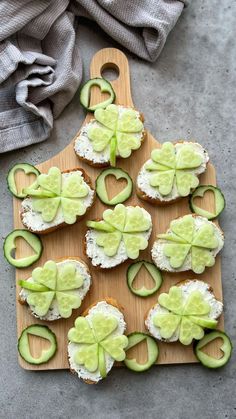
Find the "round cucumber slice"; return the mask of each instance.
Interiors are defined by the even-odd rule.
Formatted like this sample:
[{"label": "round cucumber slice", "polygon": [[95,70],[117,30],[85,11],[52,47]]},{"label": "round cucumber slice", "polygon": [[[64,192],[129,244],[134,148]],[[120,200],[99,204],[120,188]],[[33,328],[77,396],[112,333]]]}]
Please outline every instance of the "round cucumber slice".
[{"label": "round cucumber slice", "polygon": [[[27,194],[24,189],[18,192],[17,189],[15,179],[15,175],[17,171],[22,171],[27,175],[32,174],[36,174],[37,178],[40,173],[38,169],[32,165],[27,163],[18,163],[20,164],[15,164],[9,171],[7,177],[7,182],[9,191],[16,197],[21,199],[26,198]],[[37,179],[29,188],[33,189],[38,186],[37,185]]]},{"label": "round cucumber slice", "polygon": [[19,280],[18,283],[22,288],[33,291],[40,292],[50,291],[51,290],[47,287],[46,286],[25,280]]},{"label": "round cucumber slice", "polygon": [[136,359],[135,358],[131,359],[125,358],[124,363],[126,367],[133,371],[138,372],[142,372],[148,370],[152,365],[156,363],[159,353],[158,345],[154,339],[148,335],[144,333],[138,332],[133,332],[127,336],[128,338],[128,345],[125,350],[127,351],[131,348],[137,345],[141,342],[145,340],[147,344],[148,358],[147,362],[143,364],[138,363]]},{"label": "round cucumber slice", "polygon": [[[41,256],[43,250],[43,246],[40,238],[36,235],[26,230],[17,229],[14,230],[5,238],[3,248],[5,257],[10,264],[17,268],[24,268],[29,266],[36,262]],[[16,247],[15,240],[18,238],[22,238],[31,246],[35,253],[35,254],[22,258],[16,259],[12,256],[12,252]]]},{"label": "round cucumber slice", "polygon": [[[105,108],[110,104],[114,102],[116,97],[115,93],[110,82],[105,79],[101,78],[95,78],[88,80],[82,87],[82,88],[80,92],[80,102],[83,107],[87,110],[92,112],[100,108]],[[101,89],[101,93],[107,93],[111,94],[109,98],[95,105],[91,106],[89,106],[90,100],[90,95],[91,89],[93,86],[97,86]]]},{"label": "round cucumber slice", "polygon": [[[203,365],[209,368],[219,368],[225,365],[229,360],[231,356],[233,347],[230,339],[224,332],[218,331],[214,331],[205,335],[194,347],[194,351],[197,358]],[[222,339],[223,343],[220,348],[224,355],[220,358],[215,358],[203,352],[202,349],[204,346],[218,338]]]},{"label": "round cucumber slice", "polygon": [[[57,348],[57,341],[56,336],[51,330],[48,326],[34,324],[24,329],[20,336],[18,340],[18,350],[22,358],[28,363],[37,365],[42,364],[47,362],[55,355]],[[30,352],[28,334],[35,336],[41,337],[50,341],[51,345],[49,349],[43,349],[40,357],[36,358],[33,357]]]},{"label": "round cucumber slice", "polygon": [[[97,177],[96,182],[96,192],[98,196],[101,201],[102,202],[107,205],[114,205],[125,202],[131,195],[132,194],[133,186],[132,180],[128,173],[123,170],[119,168],[110,168],[102,171],[100,175]],[[111,175],[115,177],[117,180],[124,179],[128,182],[125,188],[115,196],[111,199],[108,198],[105,181],[107,176],[111,176]]]},{"label": "round cucumber slice", "polygon": [[[152,263],[147,261],[137,261],[129,266],[127,272],[127,284],[131,292],[138,296],[146,298],[147,297],[153,294],[161,287],[163,279],[161,273],[157,267]],[[153,288],[149,289],[144,286],[138,289],[135,289],[132,284],[135,278],[142,266],[144,266],[151,276],[155,284]]]},{"label": "round cucumber slice", "polygon": [[[219,216],[224,209],[225,207],[225,199],[223,194],[219,188],[212,185],[202,185],[197,188],[196,189],[190,197],[189,200],[189,206],[191,211],[196,214],[200,216],[202,216],[208,219],[209,220],[211,220]],[[204,195],[207,191],[211,191],[214,193],[215,203],[215,213],[210,212],[201,208],[194,204],[194,201],[196,197],[203,197]]]}]

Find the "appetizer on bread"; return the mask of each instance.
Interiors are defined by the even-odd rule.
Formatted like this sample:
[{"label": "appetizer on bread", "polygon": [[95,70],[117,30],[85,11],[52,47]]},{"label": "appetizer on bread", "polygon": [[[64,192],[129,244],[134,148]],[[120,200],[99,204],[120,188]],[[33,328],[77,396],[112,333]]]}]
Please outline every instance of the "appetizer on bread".
[{"label": "appetizer on bread", "polygon": [[32,188],[26,188],[24,191],[29,195],[22,201],[21,208],[21,219],[24,226],[31,231],[40,234],[45,234],[64,226],[68,224],[73,224],[81,218],[89,209],[92,205],[95,197],[95,193],[91,185],[91,181],[83,169],[79,168],[61,172],[59,168],[55,167],[51,167],[47,174],[40,174],[37,178],[37,184]]},{"label": "appetizer on bread", "polygon": [[158,299],[158,303],[151,308],[146,318],[145,323],[146,327],[152,336],[159,340],[169,342],[173,342],[179,340],[183,345],[187,345],[191,344],[193,339],[200,340],[204,335],[204,329],[214,329],[217,327],[218,319],[222,312],[223,308],[223,304],[215,298],[213,291],[210,285],[202,281],[194,279],[180,282],[170,288],[168,293],[161,293]]},{"label": "appetizer on bread", "polygon": [[89,384],[94,384],[106,377],[108,373],[111,369],[115,361],[123,361],[125,358],[125,349],[128,344],[128,339],[124,334],[126,327],[124,317],[116,301],[108,298],[96,303],[87,310],[82,316],[78,317],[75,321],[74,327],[69,330],[68,335],[69,344],[68,345],[68,351],[69,363],[71,371],[78,374],[78,377],[82,379]]},{"label": "appetizer on bread", "polygon": [[131,155],[132,151],[140,148],[141,144],[145,137],[145,132],[143,124],[143,117],[139,112],[132,108],[111,104],[105,108],[107,109],[96,109],[94,113],[94,119],[90,120],[87,124],[83,126],[78,136],[75,141],[74,149],[79,158],[85,161],[89,164],[96,167],[112,166],[116,166],[116,158],[127,158]]},{"label": "appetizer on bread", "polygon": [[148,245],[148,240],[151,234],[152,228],[152,222],[150,214],[144,208],[137,206],[125,206],[122,204],[117,204],[113,210],[108,209],[103,212],[103,219],[100,221],[88,221],[87,225],[89,228],[85,237],[85,251],[93,266],[108,269],[116,266],[122,263],[129,258],[136,259],[139,255],[140,250],[146,249]]},{"label": "appetizer on bread", "polygon": [[19,281],[19,284],[22,288],[19,295],[19,302],[28,305],[32,315],[42,320],[51,321],[70,317],[73,309],[78,309],[90,288],[91,282],[91,276],[87,266],[84,261],[76,257],[68,257],[57,262],[51,261],[47,261],[44,266],[35,268],[32,272],[32,276],[26,280]]},{"label": "appetizer on bread", "polygon": [[175,143],[167,142],[163,143],[160,148],[154,149],[151,154],[151,158],[142,166],[137,178],[137,193],[140,198],[157,205],[163,205],[172,203],[181,198],[187,196],[198,186],[199,182],[198,176],[205,171],[209,158],[207,151],[199,144],[195,142],[190,142],[180,141]]},{"label": "appetizer on bread", "polygon": [[216,225],[214,223],[203,217],[194,215],[186,215],[170,222],[170,227],[165,234],[159,234],[151,249],[152,258],[157,267],[164,271],[175,272],[181,272],[191,270],[195,273],[200,274],[205,271],[205,267],[212,267],[215,263],[215,257],[222,248],[224,244],[224,236],[222,230]]}]

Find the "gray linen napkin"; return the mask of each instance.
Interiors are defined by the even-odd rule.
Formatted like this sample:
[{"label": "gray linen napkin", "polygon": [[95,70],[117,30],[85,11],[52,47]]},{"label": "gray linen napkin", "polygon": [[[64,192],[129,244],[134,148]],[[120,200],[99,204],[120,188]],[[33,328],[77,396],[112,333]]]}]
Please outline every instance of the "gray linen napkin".
[{"label": "gray linen napkin", "polygon": [[82,65],[76,33],[76,16],[87,17],[96,21],[104,31],[121,44],[141,58],[151,61],[155,61],[164,46],[168,34],[175,24],[184,7],[184,0],[61,0],[1,0],[0,5],[0,153],[23,147],[45,140],[49,135],[53,125],[53,119],[58,117],[64,108],[71,100],[81,81],[82,75]]}]

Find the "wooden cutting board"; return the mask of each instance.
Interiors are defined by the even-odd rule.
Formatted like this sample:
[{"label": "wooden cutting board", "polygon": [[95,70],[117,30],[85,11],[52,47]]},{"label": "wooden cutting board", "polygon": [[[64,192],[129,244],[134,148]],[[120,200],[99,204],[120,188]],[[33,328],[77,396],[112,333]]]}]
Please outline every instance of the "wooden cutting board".
[{"label": "wooden cutting board", "polygon": [[[123,306],[128,333],[135,331],[145,331],[144,320],[146,313],[157,300],[158,293],[145,299],[133,295],[129,290],[126,283],[126,271],[129,265],[130,261],[110,270],[100,271],[93,268],[83,253],[83,242],[86,230],[85,220],[90,219],[100,218],[105,207],[97,198],[94,206],[82,221],[42,237],[44,249],[41,259],[31,268],[16,271],[16,280],[28,278],[35,266],[41,266],[49,259],[57,260],[62,257],[71,256],[78,256],[88,262],[91,271],[93,283],[91,289],[79,310],[75,310],[71,318],[48,323],[49,327],[55,332],[58,342],[58,350],[55,357],[46,364],[35,366],[26,363],[19,356],[19,363],[24,369],[37,370],[68,369],[67,352],[67,333],[78,315],[93,302],[101,300],[105,297],[113,297]],[[116,103],[122,105],[133,106],[131,94],[129,66],[126,56],[120,51],[113,48],[106,48],[97,52],[92,60],[90,70],[91,78],[100,77],[103,70],[109,68],[115,69],[119,74],[117,79],[111,82],[116,93]],[[139,254],[141,259],[151,260],[150,251],[157,234],[165,232],[171,220],[189,213],[188,199],[183,199],[176,204],[163,207],[155,207],[141,200],[136,196],[134,187],[133,195],[124,204],[131,205],[141,205],[151,214],[153,223],[153,230],[149,243],[149,248]],[[190,272],[175,274],[163,273],[164,282],[159,292],[167,291],[170,286],[182,280],[189,279],[196,277],[211,284],[218,299],[222,300],[221,268],[219,255],[217,256],[215,266],[207,269],[204,274],[198,276]],[[88,174],[94,183],[100,171],[80,161],[74,152],[73,147],[75,138],[67,147],[54,157],[38,166],[40,172],[47,172],[51,166],[57,166],[62,170],[82,167]],[[159,343],[160,352],[158,364],[176,364],[197,362],[191,346],[185,347],[178,343],[167,344]],[[148,131],[146,140],[138,151],[134,152],[129,159],[122,159],[118,161],[117,165],[127,171],[135,182],[139,169],[149,157],[152,149],[158,145],[156,140]],[[25,327],[35,323],[45,324],[48,322],[41,322],[29,314],[27,306],[23,306],[17,301],[16,305],[17,313],[17,323],[18,337]],[[207,171],[202,175],[200,180],[202,184],[216,184],[215,170],[212,164],[208,164]],[[14,228],[22,228],[19,213],[21,201],[14,198]],[[30,341],[32,353],[38,355],[45,344],[36,338],[31,337]],[[146,358],[146,349],[143,344],[133,350],[137,359],[143,362]],[[21,257],[27,254],[29,250],[20,240],[15,257]],[[98,87],[92,91],[92,102],[97,103],[102,100]],[[148,281],[148,275],[144,270],[137,280],[141,283]],[[211,198],[206,198],[204,205],[205,209],[212,210]],[[217,354],[217,347],[210,347],[211,355]],[[94,115],[88,114],[84,120],[85,125]],[[113,182],[112,190],[117,191],[119,187]],[[19,186],[23,185],[24,179],[19,177]],[[16,284],[16,296],[18,300],[19,288]],[[223,318],[218,326],[223,329]]]}]

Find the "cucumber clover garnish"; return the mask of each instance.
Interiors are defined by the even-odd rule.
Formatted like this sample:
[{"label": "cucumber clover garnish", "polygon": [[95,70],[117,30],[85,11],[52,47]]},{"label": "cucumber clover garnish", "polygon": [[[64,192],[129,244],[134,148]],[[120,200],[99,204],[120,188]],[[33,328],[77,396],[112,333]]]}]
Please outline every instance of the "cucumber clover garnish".
[{"label": "cucumber clover garnish", "polygon": [[165,309],[154,315],[153,320],[153,325],[159,329],[160,334],[163,339],[170,339],[174,333],[178,333],[180,342],[185,345],[189,345],[193,339],[201,339],[204,335],[204,327],[209,328],[215,328],[217,325],[217,321],[208,317],[211,309],[211,308],[208,302],[204,299],[204,295],[198,290],[192,291],[186,299],[183,294],[181,287],[173,286],[170,289],[168,294],[164,293],[159,296],[158,302],[161,307]]},{"label": "cucumber clover garnish", "polygon": [[170,243],[164,244],[163,250],[164,254],[168,259],[172,268],[177,269],[182,267],[188,255],[191,257],[191,269],[196,273],[200,274],[206,269],[204,268],[213,266],[215,262],[215,258],[211,252],[218,247],[219,243],[213,224],[207,221],[197,229],[195,225],[195,218],[190,215],[187,215],[179,219],[171,221],[169,233],[157,235],[159,239],[164,239]]},{"label": "cucumber clover garnish", "polygon": [[125,358],[125,353],[124,349],[128,344],[128,338],[124,335],[117,334],[118,322],[115,316],[110,315],[106,315],[102,313],[97,313],[92,315],[89,320],[85,317],[78,317],[75,321],[75,327],[71,328],[68,333],[68,338],[70,342],[81,345],[75,353],[74,358],[75,364],[82,365],[90,372],[95,372],[98,368],[102,377],[106,377],[106,365],[105,354],[107,354],[116,361],[123,361]]},{"label": "cucumber clover garnish", "polygon": [[87,226],[97,230],[96,241],[96,245],[103,247],[105,255],[112,257],[117,253],[121,241],[123,241],[128,258],[135,259],[139,256],[139,251],[145,249],[148,245],[148,240],[144,237],[143,233],[148,231],[151,227],[151,220],[148,213],[140,207],[126,207],[119,203],[113,210],[109,209],[105,210],[103,214],[103,221],[91,221],[87,222]]},{"label": "cucumber clover garnish", "polygon": [[[53,261],[47,261],[43,267],[39,267],[33,270],[32,275],[32,281],[21,281],[21,285],[27,292],[26,302],[31,306],[34,313],[40,317],[46,316],[53,304],[57,304],[58,310],[61,317],[66,318],[70,317],[73,309],[79,308],[81,304],[81,299],[78,293],[78,291],[83,285],[84,280],[82,276],[76,269],[75,265],[69,262],[58,269],[57,264]],[[40,291],[40,284],[43,291]]]},{"label": "cucumber clover garnish", "polygon": [[54,220],[58,211],[59,207],[61,207],[65,223],[72,224],[76,222],[77,216],[82,216],[86,211],[86,207],[84,203],[84,199],[89,194],[89,189],[80,172],[76,172],[71,174],[62,182],[62,173],[56,166],[49,169],[48,174],[40,174],[37,179],[38,185],[38,189],[32,189],[28,188],[26,191],[29,196],[33,197],[33,210],[40,213],[44,222],[50,222]]},{"label": "cucumber clover garnish", "polygon": [[147,162],[145,166],[146,170],[151,172],[150,180],[149,181],[151,186],[158,188],[160,194],[164,196],[169,195],[175,186],[177,188],[179,195],[183,197],[189,195],[192,189],[197,187],[199,183],[199,179],[194,172],[203,162],[203,156],[197,152],[191,144],[187,144],[176,150],[175,146],[169,142],[165,142],[160,149],[153,150],[151,154],[151,161]]},{"label": "cucumber clover garnish", "polygon": [[119,155],[124,158],[130,157],[132,150],[138,149],[141,144],[143,125],[136,111],[130,108],[124,109],[120,114],[118,106],[111,104],[105,109],[95,109],[94,115],[96,123],[91,124],[88,130],[88,137],[92,144],[93,150],[96,152],[102,152],[108,145],[110,149],[110,162],[113,167],[116,163],[116,156]]}]

